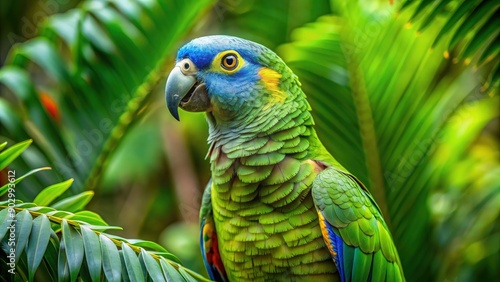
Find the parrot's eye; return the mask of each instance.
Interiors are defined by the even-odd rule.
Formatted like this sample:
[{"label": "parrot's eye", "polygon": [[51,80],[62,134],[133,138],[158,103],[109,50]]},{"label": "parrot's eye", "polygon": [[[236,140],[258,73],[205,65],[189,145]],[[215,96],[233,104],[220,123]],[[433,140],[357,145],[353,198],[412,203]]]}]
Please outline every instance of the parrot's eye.
[{"label": "parrot's eye", "polygon": [[186,71],[190,71],[191,67],[191,65],[190,61],[186,60],[185,59],[184,63],[181,64],[181,66],[182,70],[188,72]]},{"label": "parrot's eye", "polygon": [[238,65],[238,59],[236,55],[231,53],[226,55],[222,58],[221,65],[222,67],[227,70],[234,70]]},{"label": "parrot's eye", "polygon": [[189,59],[187,57],[176,64],[176,66],[178,66],[183,74],[188,75],[192,75],[197,72],[197,69],[193,62]]}]

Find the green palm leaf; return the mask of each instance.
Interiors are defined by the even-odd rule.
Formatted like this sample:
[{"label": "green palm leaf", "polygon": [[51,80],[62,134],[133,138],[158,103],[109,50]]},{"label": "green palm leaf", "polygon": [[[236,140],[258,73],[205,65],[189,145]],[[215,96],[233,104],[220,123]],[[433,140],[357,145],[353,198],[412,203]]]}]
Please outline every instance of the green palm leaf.
[{"label": "green palm leaf", "polygon": [[[209,281],[200,275],[180,265],[178,259],[161,246],[153,242],[141,240],[129,240],[101,232],[107,229],[116,229],[116,227],[108,226],[99,215],[88,211],[73,213],[68,211],[79,209],[82,205],[78,202],[66,201],[65,211],[30,203],[24,203],[18,200],[14,204],[10,200],[0,202],[0,218],[2,222],[0,232],[0,244],[5,255],[0,258],[3,265],[2,272],[2,277],[7,277],[7,273],[11,270],[8,264],[9,260],[7,256],[11,254],[11,240],[15,245],[15,278],[22,277],[23,281],[36,281],[47,275],[51,276],[52,280],[65,281],[89,280],[99,281],[105,277],[108,281],[119,281],[123,280],[142,281],[150,278],[156,281],[164,281],[171,277],[182,277],[187,281]],[[13,153],[17,156],[27,149],[24,142],[15,145],[5,150],[8,154],[0,154],[6,165],[10,165],[15,157],[9,158]],[[66,190],[71,183],[67,181],[47,187],[44,191],[51,191],[56,193],[60,190]],[[8,228],[14,217],[16,221],[15,230]],[[40,202],[50,203],[52,199],[41,197]],[[44,273],[38,277],[36,273]]]},{"label": "green palm leaf", "polygon": [[293,42],[279,47],[278,52],[300,78],[313,110],[319,136],[332,154],[367,185],[375,197],[390,225],[408,278],[416,281],[433,277],[432,262],[436,254],[436,247],[430,232],[432,226],[427,201],[431,189],[436,186],[435,167],[431,157],[440,140],[438,135],[467,97],[477,93],[486,100],[487,94],[481,92],[481,79],[470,67],[457,66],[456,71],[444,74],[442,70],[452,63],[441,56],[448,46],[442,42],[436,45],[435,40],[440,34],[440,26],[435,24],[418,37],[415,32],[404,28],[412,12],[407,9],[395,19],[383,11],[391,10],[390,6],[379,10],[369,10],[347,2],[342,13],[345,17],[327,16],[292,33]]},{"label": "green palm leaf", "polygon": [[406,0],[402,1],[401,10],[409,9],[410,6],[414,7],[412,16],[408,22],[415,21],[420,33],[433,23],[438,21],[440,17],[445,18],[445,23],[440,30],[433,43],[432,48],[442,41],[446,35],[452,34],[452,36],[447,38],[448,46],[444,53],[445,58],[451,57],[456,62],[463,59],[465,64],[473,63],[477,66],[493,61],[497,61],[490,64],[487,73],[489,83],[491,87],[498,87],[500,71],[498,63],[498,55],[500,51],[500,2],[486,0],[478,1],[452,1],[448,0],[428,1],[422,1]]},{"label": "green palm leaf", "polygon": [[[100,171],[127,128],[143,108],[153,86],[159,81],[163,64],[175,53],[176,42],[187,32],[200,14],[213,1],[92,1],[83,3],[79,8],[49,18],[40,31],[39,36],[12,49],[6,66],[0,70],[0,82],[13,94],[20,104],[7,102],[4,98],[0,99],[0,108],[5,109],[6,115],[0,115],[0,121],[6,130],[6,135],[15,140],[24,139],[30,136],[35,140],[30,159],[21,161],[15,168],[27,171],[34,164],[52,164],[55,172],[49,177],[33,177],[26,183],[31,187],[43,187],[64,178],[74,177],[73,193],[82,190],[83,184],[87,182],[86,188],[93,188],[99,181]],[[36,189],[28,191],[20,191],[19,198],[33,198]]]},{"label": "green palm leaf", "polygon": [[[213,18],[221,21],[219,29],[221,34],[238,34],[238,36],[260,43],[270,48],[274,48],[280,44],[288,42],[290,33],[296,28],[306,23],[314,21],[317,17],[331,13],[330,1],[323,0],[309,1],[268,1],[264,0],[246,1],[242,1],[222,0],[217,3],[212,10]],[[273,23],[272,28],[269,27],[269,22]]]}]

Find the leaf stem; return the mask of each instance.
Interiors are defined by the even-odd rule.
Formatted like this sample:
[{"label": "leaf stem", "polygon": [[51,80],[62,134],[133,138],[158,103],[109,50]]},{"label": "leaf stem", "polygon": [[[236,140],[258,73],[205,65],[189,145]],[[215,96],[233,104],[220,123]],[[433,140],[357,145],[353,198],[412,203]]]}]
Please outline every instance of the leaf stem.
[{"label": "leaf stem", "polygon": [[[156,260],[159,261],[161,258],[171,265],[176,269],[181,268],[189,274],[198,280],[207,282],[211,281],[199,274],[185,267],[180,264],[159,255],[149,252],[151,251],[144,250],[147,252]],[[17,212],[27,210],[33,217],[37,217],[45,214],[50,221],[57,224],[61,225],[63,218],[58,217],[39,212],[29,210],[29,208],[25,208],[13,207]],[[140,254],[142,248],[133,245],[127,242],[106,236],[107,234],[102,232],[90,229],[98,235],[102,234],[111,240],[117,247],[122,248],[122,244],[127,244],[136,254]],[[66,219],[67,223],[72,226],[79,229],[82,224],[78,223],[78,222]],[[8,208],[8,206],[0,205],[0,209],[4,209]]]}]

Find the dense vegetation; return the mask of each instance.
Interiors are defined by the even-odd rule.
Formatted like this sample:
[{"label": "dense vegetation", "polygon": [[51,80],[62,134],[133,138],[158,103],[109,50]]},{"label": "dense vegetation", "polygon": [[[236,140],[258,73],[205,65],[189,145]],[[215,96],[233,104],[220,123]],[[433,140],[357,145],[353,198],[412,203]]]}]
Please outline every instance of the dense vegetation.
[{"label": "dense vegetation", "polygon": [[[9,206],[16,211],[16,280],[70,280],[99,281],[102,276],[111,281],[121,280],[143,281],[147,275],[154,281],[203,280],[204,273],[197,245],[197,218],[202,189],[209,178],[208,162],[203,159],[208,148],[199,141],[206,139],[207,131],[203,115],[181,113],[181,125],[172,119],[165,108],[163,87],[178,47],[194,37],[210,34],[231,34],[259,42],[276,51],[299,77],[313,109],[318,134],[332,154],[347,168],[367,185],[379,204],[394,235],[408,281],[471,281],[494,280],[500,276],[500,144],[499,101],[500,4],[496,1],[346,1],[181,0],[115,1],[54,1],[31,6],[21,1],[3,1],[2,6],[2,47],[24,41],[11,47],[0,71],[0,196],[1,280],[9,281]],[[8,201],[15,198],[15,209]],[[37,26],[38,32],[27,32]]]}]

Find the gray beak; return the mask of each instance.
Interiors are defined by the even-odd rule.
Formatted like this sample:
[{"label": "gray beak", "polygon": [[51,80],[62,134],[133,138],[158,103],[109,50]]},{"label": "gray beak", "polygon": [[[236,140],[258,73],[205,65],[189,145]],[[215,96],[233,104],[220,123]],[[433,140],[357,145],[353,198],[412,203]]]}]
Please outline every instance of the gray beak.
[{"label": "gray beak", "polygon": [[199,83],[196,78],[197,69],[193,62],[189,59],[184,59],[179,62],[176,65],[169,75],[167,80],[165,93],[167,106],[173,117],[179,120],[178,108],[180,107],[187,111],[195,112],[208,111],[211,107],[206,88],[204,83]]}]

